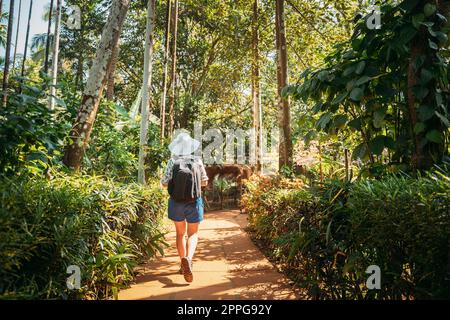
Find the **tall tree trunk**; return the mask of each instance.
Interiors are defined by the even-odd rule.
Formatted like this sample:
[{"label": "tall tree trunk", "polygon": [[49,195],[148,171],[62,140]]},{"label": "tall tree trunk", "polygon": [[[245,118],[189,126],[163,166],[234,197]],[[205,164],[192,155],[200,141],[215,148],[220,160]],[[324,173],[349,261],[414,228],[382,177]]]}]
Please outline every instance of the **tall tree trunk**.
[{"label": "tall tree trunk", "polygon": [[413,134],[414,142],[415,147],[412,159],[412,166],[417,169],[423,168],[424,162],[423,147],[422,145],[423,135],[414,133],[414,129],[417,122],[416,98],[413,92],[414,86],[418,83],[419,79],[419,70],[415,70],[414,66],[416,61],[418,57],[425,53],[426,49],[425,45],[427,45],[425,41],[426,37],[423,30],[419,30],[419,34],[416,40],[412,42],[411,47],[411,55],[408,70],[407,80],[408,84],[407,97],[408,95],[408,108],[411,125]]},{"label": "tall tree trunk", "polygon": [[[24,53],[22,63],[21,73],[21,77],[23,78],[25,74],[25,70],[26,62],[28,51],[28,47],[30,32],[31,19],[32,15],[33,5],[33,0],[31,0],[30,3],[28,18],[27,25],[26,37],[25,38]],[[22,89],[20,85],[19,91],[21,92]]]},{"label": "tall tree trunk", "polygon": [[18,19],[16,27],[16,32],[15,45],[13,57],[13,65],[12,63],[13,68],[15,67],[16,63],[16,59],[18,43],[19,30],[20,26],[21,14],[22,0],[19,1]]},{"label": "tall tree trunk", "polygon": [[108,79],[107,84],[106,97],[108,101],[113,101],[114,96],[115,76],[116,67],[118,62],[119,54],[120,47],[118,42],[116,46],[114,47],[112,55],[112,60],[110,69],[108,72]]},{"label": "tall tree trunk", "polygon": [[50,47],[50,42],[51,30],[52,20],[53,10],[54,0],[51,0],[50,4],[49,13],[49,17],[47,33],[46,45],[45,56],[44,70],[45,74],[48,74],[49,63]]},{"label": "tall tree trunk", "polygon": [[10,0],[10,6],[8,23],[7,30],[7,39],[5,51],[4,70],[3,79],[3,83],[2,87],[3,91],[3,106],[6,106],[7,100],[7,92],[9,84],[8,82],[9,78],[9,67],[10,63],[11,45],[12,32],[13,26],[14,6],[15,2],[14,0]]},{"label": "tall tree trunk", "polygon": [[80,46],[81,46],[78,53],[78,58],[77,71],[75,79],[75,83],[76,87],[80,87],[82,92],[84,90],[83,81],[84,54],[83,56],[84,49],[83,51],[84,43],[84,22],[82,19],[81,23],[80,34]]},{"label": "tall tree trunk", "polygon": [[[414,128],[418,122],[417,107],[421,101],[415,96],[414,87],[420,83],[420,76],[423,68],[432,65],[434,54],[430,52],[428,41],[428,32],[426,26],[421,26],[417,35],[411,43],[411,54],[408,67],[407,80],[407,98],[409,114],[415,149],[412,158],[412,168],[420,170],[430,168],[435,161],[432,156],[443,152],[438,144],[424,143],[425,138],[424,133],[415,133]],[[425,3],[438,4],[439,11],[449,18],[450,10],[450,2],[441,0],[437,1],[432,0],[424,1]],[[436,88],[437,84],[434,79],[428,86],[435,87],[422,102],[426,105],[432,105],[434,97],[433,93]],[[441,124],[432,119],[426,121],[426,126],[432,128],[439,128]],[[425,57],[425,61],[422,67],[416,69],[415,65],[418,58]],[[421,13],[423,6],[417,6],[417,13]]]},{"label": "tall tree trunk", "polygon": [[141,120],[140,137],[139,154],[138,177],[138,183],[143,184],[146,182],[145,175],[145,164],[148,134],[149,107],[150,101],[152,70],[153,44],[153,34],[155,18],[155,0],[148,0],[147,21],[145,42],[144,65],[143,85],[141,107]]},{"label": "tall tree trunk", "polygon": [[56,18],[54,36],[54,43],[52,61],[52,75],[51,73],[52,84],[50,88],[50,95],[49,99],[50,109],[54,109],[55,105],[56,88],[57,82],[57,78],[59,58],[59,52],[60,34],[61,12],[62,8],[61,7],[61,0],[57,0],[56,13]]},{"label": "tall tree trunk", "polygon": [[173,12],[172,16],[173,26],[173,33],[171,50],[172,52],[172,64],[170,84],[169,107],[169,121],[168,136],[172,135],[174,128],[174,110],[176,87],[176,79],[177,57],[177,43],[178,21],[178,0],[175,0]]},{"label": "tall tree trunk", "polygon": [[161,96],[160,119],[160,123],[161,131],[160,133],[161,141],[163,141],[165,137],[165,128],[166,104],[167,88],[168,76],[168,65],[170,49],[170,40],[169,38],[170,36],[171,16],[172,0],[167,0],[166,22],[165,39],[164,65],[163,84],[163,91]]},{"label": "tall tree trunk", "polygon": [[276,36],[277,58],[277,71],[278,93],[279,119],[280,138],[279,149],[279,166],[280,168],[285,165],[289,166],[292,165],[292,147],[290,123],[290,111],[289,100],[281,98],[281,91],[287,84],[288,75],[287,74],[287,56],[286,33],[284,18],[284,0],[276,0]]},{"label": "tall tree trunk", "polygon": [[80,169],[86,146],[87,146],[96,116],[99,104],[107,79],[107,73],[112,60],[112,52],[118,41],[130,2],[130,0],[114,0],[110,10],[108,20],[103,29],[100,43],[93,62],[82,98],[80,108],[72,129],[69,135],[72,141],[66,148],[63,160],[64,164],[76,170]]},{"label": "tall tree trunk", "polygon": [[254,0],[253,7],[252,32],[252,53],[253,57],[252,62],[252,89],[253,111],[253,124],[256,140],[255,154],[256,166],[256,171],[261,173],[262,165],[262,114],[261,103],[260,88],[259,45],[259,0]]}]

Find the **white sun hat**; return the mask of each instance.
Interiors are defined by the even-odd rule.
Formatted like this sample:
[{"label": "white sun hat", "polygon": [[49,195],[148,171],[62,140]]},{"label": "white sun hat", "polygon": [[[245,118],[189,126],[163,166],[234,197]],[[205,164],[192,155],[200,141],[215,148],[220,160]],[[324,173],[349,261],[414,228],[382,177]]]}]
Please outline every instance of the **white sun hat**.
[{"label": "white sun hat", "polygon": [[169,145],[168,147],[172,154],[175,155],[180,156],[189,155],[196,151],[199,147],[200,146],[200,142],[192,138],[191,138],[189,134],[184,132],[181,132]]}]

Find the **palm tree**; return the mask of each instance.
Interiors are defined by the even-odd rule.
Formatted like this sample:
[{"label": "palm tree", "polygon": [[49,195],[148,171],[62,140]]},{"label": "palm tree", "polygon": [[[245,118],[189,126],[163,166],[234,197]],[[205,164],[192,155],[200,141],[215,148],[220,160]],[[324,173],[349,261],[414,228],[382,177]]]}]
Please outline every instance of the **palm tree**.
[{"label": "palm tree", "polygon": [[46,44],[49,40],[51,42],[53,38],[53,36],[51,33],[49,39],[48,38],[48,34],[46,33],[40,33],[42,34],[38,34],[34,35],[31,42],[32,58],[35,61],[44,61],[46,56]]},{"label": "palm tree", "polygon": [[172,0],[167,0],[166,22],[165,39],[164,63],[163,86],[163,90],[161,98],[160,117],[161,134],[160,132],[161,142],[165,136],[165,123],[166,107],[166,103],[168,72],[168,67],[170,44],[169,38],[170,36],[171,16]]},{"label": "palm tree", "polygon": [[28,47],[29,38],[30,30],[31,19],[33,6],[33,0],[31,0],[30,3],[28,19],[27,26],[27,30],[26,34],[24,51],[23,60],[22,64],[21,77],[23,77],[25,73],[25,65],[27,57]]},{"label": "palm tree", "polygon": [[176,89],[176,77],[177,55],[177,43],[178,21],[178,0],[174,0],[174,9],[172,14],[173,24],[172,51],[172,64],[170,86],[171,88],[169,98],[169,120],[168,135],[171,136],[173,132],[174,128],[174,109]]},{"label": "palm tree", "polygon": [[46,43],[45,56],[44,71],[47,75],[48,71],[49,57],[50,48],[50,44],[51,40],[50,37],[51,33],[52,15],[54,0],[51,0],[49,10],[48,26],[47,33]]},{"label": "palm tree", "polygon": [[3,13],[2,10],[3,1],[1,0],[0,1],[0,45],[1,47],[5,47],[6,46],[7,30],[6,31],[7,27],[6,20],[7,22],[8,13],[6,12]]},{"label": "palm tree", "polygon": [[13,59],[13,63],[12,65],[14,69],[16,62],[17,49],[18,45],[18,40],[20,24],[21,14],[22,0],[20,0],[19,3],[18,18],[16,30],[15,46],[14,50]]},{"label": "palm tree", "polygon": [[2,89],[3,89],[3,104],[4,108],[6,106],[7,98],[8,83],[9,71],[10,60],[11,48],[11,42],[13,25],[14,7],[15,2],[14,0],[10,0],[10,7],[8,21],[8,25],[6,45],[5,56],[4,69]]},{"label": "palm tree", "polygon": [[[6,29],[6,25],[4,25],[1,21],[0,23],[0,45],[1,47],[5,47],[6,43],[7,34]],[[0,19],[3,20],[3,17]]]},{"label": "palm tree", "polygon": [[57,82],[57,77],[59,57],[60,30],[62,3],[61,5],[61,0],[57,0],[56,11],[56,18],[54,36],[52,64],[52,72],[51,76],[52,80],[52,84],[50,88],[50,109],[54,109],[55,103],[56,88]]}]

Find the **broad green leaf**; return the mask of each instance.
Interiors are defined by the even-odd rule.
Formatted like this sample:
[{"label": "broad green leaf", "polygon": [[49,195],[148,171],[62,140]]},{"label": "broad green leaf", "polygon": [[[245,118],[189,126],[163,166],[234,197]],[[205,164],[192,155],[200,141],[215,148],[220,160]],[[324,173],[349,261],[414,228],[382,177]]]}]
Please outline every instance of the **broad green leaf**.
[{"label": "broad green leaf", "polygon": [[371,80],[371,77],[369,77],[365,75],[363,76],[356,81],[355,85],[358,86],[359,86],[366,83],[367,82]]},{"label": "broad green leaf", "polygon": [[422,22],[425,20],[425,15],[422,13],[415,15],[412,17],[412,21],[413,25],[416,29],[420,29],[421,23]]},{"label": "broad green leaf", "polygon": [[433,73],[430,71],[424,68],[421,71],[421,75],[420,80],[422,85],[425,85],[429,83],[434,77]]},{"label": "broad green leaf", "polygon": [[436,37],[438,40],[440,45],[444,46],[445,45],[448,43],[448,38],[447,34],[446,34],[442,32],[436,32]]},{"label": "broad green leaf", "polygon": [[426,105],[423,105],[419,107],[418,112],[419,118],[421,121],[425,121],[430,119],[434,114],[434,109]]},{"label": "broad green leaf", "polygon": [[414,131],[416,134],[420,134],[421,133],[426,129],[426,125],[422,122],[418,122],[414,127]]},{"label": "broad green leaf", "polygon": [[346,68],[343,72],[343,76],[346,76],[344,77],[348,76],[354,72],[356,68],[356,64],[355,66],[354,64]]},{"label": "broad green leaf", "polygon": [[416,98],[420,100],[423,100],[429,93],[429,89],[423,86],[417,86],[413,88],[413,92]]},{"label": "broad green leaf", "polygon": [[399,46],[405,45],[409,43],[417,34],[418,30],[412,26],[410,25],[404,25],[406,26],[402,27],[399,33],[397,33],[396,40],[396,45]]},{"label": "broad green leaf", "polygon": [[321,111],[324,104],[322,102],[318,102],[318,104],[317,102],[311,110],[313,113],[317,113]]},{"label": "broad green leaf", "polygon": [[429,17],[435,13],[437,9],[436,5],[430,3],[426,3],[428,4],[425,4],[423,12],[426,17]]},{"label": "broad green leaf", "polygon": [[449,127],[450,125],[449,119],[443,115],[436,111],[435,113],[441,121],[446,127]]},{"label": "broad green leaf", "polygon": [[328,78],[330,74],[328,70],[322,70],[324,71],[320,71],[317,76],[318,79],[323,82],[327,80],[328,80]]},{"label": "broad green leaf", "polygon": [[332,117],[332,114],[328,112],[321,116],[317,122],[317,126],[322,129],[326,129],[325,128],[330,121]]},{"label": "broad green leaf", "polygon": [[286,85],[281,91],[281,97],[286,98],[291,94],[293,94],[296,90],[296,86],[290,85]]},{"label": "broad green leaf", "polygon": [[346,123],[348,118],[347,117],[346,115],[338,115],[334,117],[333,122],[333,126],[337,128],[343,128]]},{"label": "broad green leaf", "polygon": [[351,45],[352,43],[352,48],[356,51],[358,51],[362,42],[363,42],[363,40],[359,38],[356,38],[352,40]]},{"label": "broad green leaf", "polygon": [[419,0],[406,0],[402,2],[401,1],[400,7],[407,12],[410,12],[419,4]]},{"label": "broad green leaf", "polygon": [[385,136],[384,143],[385,147],[391,149],[391,150],[395,149],[395,142],[391,137]]},{"label": "broad green leaf", "polygon": [[369,143],[372,153],[375,155],[380,155],[383,151],[385,147],[385,136],[381,135],[382,136],[378,136],[371,140],[370,145]]},{"label": "broad green leaf", "polygon": [[430,40],[428,40],[429,46],[431,49],[437,50],[439,49],[438,45],[434,42]]},{"label": "broad green leaf", "polygon": [[373,121],[373,125],[377,128],[379,128],[383,125],[385,116],[388,108],[384,107],[376,110],[374,113]]},{"label": "broad green leaf", "polygon": [[358,87],[352,90],[350,94],[350,99],[354,100],[355,101],[360,101],[362,98],[364,94],[364,90]]},{"label": "broad green leaf", "polygon": [[346,85],[346,89],[349,93],[355,86],[356,81],[355,79],[351,79],[353,80],[348,81]]},{"label": "broad green leaf", "polygon": [[126,118],[129,118],[129,116],[128,112],[122,105],[116,104],[115,105],[115,111],[122,116]]},{"label": "broad green leaf", "polygon": [[338,105],[347,97],[348,93],[349,92],[344,92],[335,97],[333,101],[332,100],[332,105]]},{"label": "broad green leaf", "polygon": [[366,62],[365,61],[361,61],[357,64],[356,68],[355,73],[359,75],[362,74],[366,66]]},{"label": "broad green leaf", "polygon": [[353,152],[352,157],[354,160],[359,159],[363,160],[367,155],[367,149],[365,144],[363,143],[362,143],[356,147]]},{"label": "broad green leaf", "polygon": [[442,136],[440,132],[436,130],[432,130],[426,134],[426,139],[429,141],[436,143],[442,143]]},{"label": "broad green leaf", "polygon": [[307,145],[308,143],[317,138],[317,132],[315,130],[311,130],[305,135],[304,140]]},{"label": "broad green leaf", "polygon": [[48,157],[45,152],[36,151],[38,152],[33,152],[27,155],[27,160],[39,160],[45,163],[49,162],[48,161]]},{"label": "broad green leaf", "polygon": [[430,27],[434,26],[434,22],[428,21],[424,21],[426,22],[422,22],[421,25],[428,27]]},{"label": "broad green leaf", "polygon": [[362,123],[360,118],[358,118],[351,120],[347,125],[351,127],[352,129],[353,127],[356,131],[360,131],[362,127]]},{"label": "broad green leaf", "polygon": [[425,61],[426,57],[422,55],[421,55],[417,57],[414,63],[414,68],[415,70],[419,70],[423,65]]},{"label": "broad green leaf", "polygon": [[444,23],[448,21],[448,19],[443,15],[439,13],[436,14],[439,19],[443,22],[444,22]]}]

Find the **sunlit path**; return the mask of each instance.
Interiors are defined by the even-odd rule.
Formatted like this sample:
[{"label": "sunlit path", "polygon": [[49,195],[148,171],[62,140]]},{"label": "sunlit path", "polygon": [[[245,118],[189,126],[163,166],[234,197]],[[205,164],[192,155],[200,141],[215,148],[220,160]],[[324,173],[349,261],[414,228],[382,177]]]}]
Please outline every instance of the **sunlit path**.
[{"label": "sunlit path", "polygon": [[136,278],[136,283],[129,288],[120,292],[119,299],[274,299],[294,299],[299,298],[298,292],[291,286],[286,278],[276,270],[252,242],[243,229],[246,224],[247,215],[241,214],[236,210],[231,211],[217,211],[206,214],[206,220],[202,223],[200,234],[201,238],[194,261],[194,282],[190,284],[185,282],[182,275],[178,274],[179,266],[179,261],[174,244],[175,238],[175,232],[168,233],[167,238],[171,245],[165,256],[156,259],[141,268],[142,274]]}]

